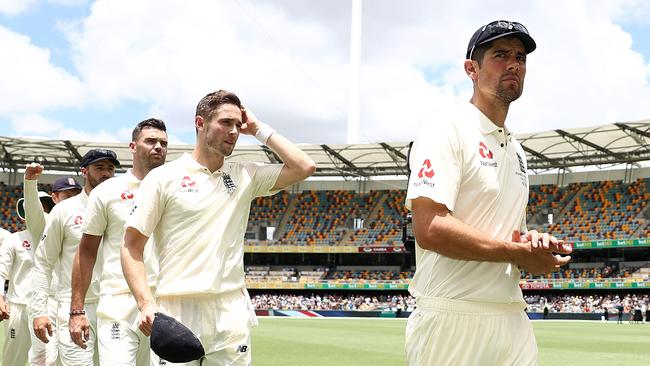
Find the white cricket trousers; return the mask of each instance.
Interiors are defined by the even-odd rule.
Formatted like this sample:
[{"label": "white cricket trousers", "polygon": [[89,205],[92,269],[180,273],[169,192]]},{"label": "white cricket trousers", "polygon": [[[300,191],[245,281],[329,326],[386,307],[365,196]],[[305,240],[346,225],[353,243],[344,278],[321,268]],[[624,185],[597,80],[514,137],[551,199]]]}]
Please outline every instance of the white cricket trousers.
[{"label": "white cricket trousers", "polygon": [[258,323],[252,304],[246,289],[238,289],[233,291],[221,294],[198,294],[178,296],[167,296],[158,298],[159,311],[175,318],[191,330],[200,339],[206,354],[202,359],[186,363],[173,363],[162,360],[152,351],[151,356],[151,366],[175,365],[198,366],[248,366],[252,365],[250,328]]},{"label": "white cricket trousers", "polygon": [[58,351],[61,365],[66,366],[93,366],[98,363],[97,350],[97,340],[96,303],[88,303],[84,304],[84,308],[91,327],[89,340],[86,341],[86,349],[83,349],[72,341],[69,330],[69,320],[70,302],[59,301],[57,320],[58,324],[59,346]]},{"label": "white cricket trousers", "polygon": [[98,341],[99,361],[100,366],[150,366],[150,354],[149,337],[144,336],[139,329],[139,312],[136,301],[130,292],[121,294],[109,295],[101,295],[97,310]]},{"label": "white cricket trousers", "polygon": [[28,360],[28,355],[31,345],[31,337],[27,307],[25,304],[18,304],[7,302],[9,307],[10,315],[9,319],[2,322],[5,332],[5,339],[1,365],[25,365]]},{"label": "white cricket trousers", "polygon": [[28,321],[31,337],[31,347],[29,353],[29,364],[32,366],[46,366],[61,365],[58,361],[58,332],[57,323],[58,301],[53,297],[48,297],[47,311],[52,325],[53,336],[48,335],[49,341],[48,343],[44,343],[35,336],[33,329],[33,319],[30,311]]},{"label": "white cricket trousers", "polygon": [[538,350],[531,323],[524,310],[525,305],[520,303],[506,304],[476,302],[419,296],[416,300],[417,308],[409,317],[407,324],[405,348],[408,366],[443,366],[447,365],[470,366],[538,366]]}]

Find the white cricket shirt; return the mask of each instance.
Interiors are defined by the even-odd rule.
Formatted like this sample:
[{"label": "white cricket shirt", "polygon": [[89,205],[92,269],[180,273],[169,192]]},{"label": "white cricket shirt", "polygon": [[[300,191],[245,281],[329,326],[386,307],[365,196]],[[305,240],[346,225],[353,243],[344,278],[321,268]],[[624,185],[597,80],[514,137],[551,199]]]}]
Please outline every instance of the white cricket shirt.
[{"label": "white cricket shirt", "polygon": [[[99,263],[99,256],[96,264],[103,268],[100,278],[100,294],[115,294],[126,293],[130,291],[122,270],[120,259],[120,251],[125,231],[125,223],[134,208],[135,200],[141,181],[135,177],[130,168],[125,174],[109,179],[98,186],[90,193],[83,224],[82,233],[103,237],[100,247],[103,264]],[[150,286],[155,285],[157,272],[157,261],[153,255],[153,245],[146,245],[145,250],[145,266]]]},{"label": "white cricket shirt", "polygon": [[[159,273],[156,296],[204,293],[222,293],[245,287],[243,261],[243,243],[252,199],[258,196],[269,195],[282,169],[282,164],[269,164],[233,162],[226,161],[221,169],[213,173],[193,159],[188,153],[178,159],[152,170],[142,181],[136,201],[136,208],[126,224],[155,239],[156,253],[159,259]],[[233,189],[230,193],[227,186]]]},{"label": "white cricket shirt", "polygon": [[9,280],[9,286],[7,294],[7,300],[15,304],[23,304],[27,305],[31,299],[32,279],[34,248],[32,237],[28,231],[21,231],[8,235],[0,245],[0,284],[4,285],[5,280]]},{"label": "white cricket shirt", "polygon": [[[525,230],[525,211],[528,200],[528,182],[526,158],[523,148],[506,129],[498,127],[470,103],[458,107],[457,115],[449,120],[437,120],[428,122],[418,134],[410,156],[411,172],[405,205],[411,210],[411,200],[420,197],[427,197],[438,203],[445,204],[455,218],[497,239],[510,240],[513,230]],[[438,297],[473,301],[507,303],[524,301],[519,285],[520,272],[515,264],[458,260],[416,246],[416,272],[408,290],[414,296]]]},{"label": "white cricket shirt", "polygon": [[[62,201],[54,207],[49,216],[49,221],[46,227],[40,244],[35,253],[35,268],[33,276],[33,294],[32,313],[34,317],[47,315],[46,307],[47,301],[47,294],[56,262],[59,261],[58,272],[59,281],[56,289],[55,297],[58,301],[71,302],[71,281],[72,263],[78,247],[82,232],[82,225],[88,196],[83,189],[80,194]],[[93,272],[93,278],[85,299],[87,303],[98,302],[98,276],[102,267],[96,265]]]},{"label": "white cricket shirt", "polygon": [[[38,196],[38,191],[37,180],[29,180],[25,179],[23,192],[24,198],[25,222],[27,231],[29,231],[33,240],[33,249],[34,253],[38,247],[46,225],[49,219],[49,215],[45,212]],[[58,284],[58,274],[60,271],[58,262],[57,262],[53,271],[50,286],[49,296],[55,297],[56,291]]]}]

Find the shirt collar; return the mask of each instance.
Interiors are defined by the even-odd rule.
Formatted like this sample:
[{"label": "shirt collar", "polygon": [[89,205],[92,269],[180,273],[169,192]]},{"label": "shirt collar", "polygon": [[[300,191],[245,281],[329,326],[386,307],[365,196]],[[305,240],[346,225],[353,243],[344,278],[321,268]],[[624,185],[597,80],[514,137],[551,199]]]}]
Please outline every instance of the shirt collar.
[{"label": "shirt collar", "polygon": [[82,188],[81,192],[76,196],[79,196],[79,199],[83,207],[85,207],[89,197],[85,190],[85,189]]},{"label": "shirt collar", "polygon": [[[481,132],[485,135],[491,134],[499,129],[502,129],[502,128],[493,123],[482,111],[472,104],[472,105],[476,110],[478,114],[480,127]],[[509,130],[504,125],[503,130],[505,131],[505,136],[509,136],[510,134]]]},{"label": "shirt collar", "polygon": [[126,179],[129,183],[139,183],[141,182],[138,178],[133,175],[132,168],[129,168],[124,175]]},{"label": "shirt collar", "polygon": [[183,165],[187,168],[196,171],[204,171],[206,168],[197,161],[188,153],[183,153],[180,159]]},{"label": "shirt collar", "polygon": [[[201,171],[211,175],[210,170],[201,164],[197,161],[188,153],[183,153],[180,159],[182,163],[185,167],[194,171]],[[212,174],[215,175],[226,173],[230,170],[230,165],[225,161],[221,168],[216,171]]]}]

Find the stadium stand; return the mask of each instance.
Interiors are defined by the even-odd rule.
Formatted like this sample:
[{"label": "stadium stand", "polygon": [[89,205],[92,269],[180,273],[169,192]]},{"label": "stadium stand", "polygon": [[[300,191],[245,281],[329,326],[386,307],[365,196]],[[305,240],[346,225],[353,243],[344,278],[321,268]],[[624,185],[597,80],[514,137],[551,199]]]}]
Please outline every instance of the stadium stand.
[{"label": "stadium stand", "polygon": [[648,189],[650,185],[650,179],[645,179],[638,179],[631,183],[624,183],[620,181],[606,181],[583,184],[577,193],[575,198],[566,206],[557,222],[551,225],[548,230],[561,236],[565,236],[568,241],[631,238],[641,225],[641,221],[637,218],[646,207],[650,196]]},{"label": "stadium stand", "polygon": [[[415,269],[412,252],[406,252],[404,239],[412,234],[408,227],[404,230],[407,212],[404,208],[407,143],[375,143],[348,145],[310,145],[305,148],[318,164],[317,176],[337,177],[336,181],[309,181],[273,196],[257,198],[252,202],[246,237],[246,280],[259,309],[398,309],[411,310],[414,303],[406,290]],[[517,135],[526,150],[531,181],[527,221],[528,227],[551,232],[577,245],[571,263],[554,273],[537,277],[523,272],[521,283],[530,311],[542,311],[547,304],[552,312],[593,312],[623,304],[627,310],[646,304],[650,291],[650,254],[647,250],[650,236],[650,170],[647,165],[650,149],[646,143],[650,130],[646,121],[606,125],[594,128]],[[96,144],[87,142],[53,141],[46,142],[0,137],[0,142],[9,158],[2,161],[4,183],[0,184],[0,225],[12,232],[24,228],[14,214],[15,202],[22,194],[20,167],[36,159],[51,169],[70,172],[78,170],[78,156],[91,148],[108,147],[117,150],[124,170],[130,166],[130,152],[121,144]],[[230,160],[274,160],[262,146],[238,146]],[[187,146],[170,147],[170,160],[187,150]],[[624,170],[602,172],[599,168],[625,163]],[[584,166],[599,166],[588,172],[571,169]],[[382,176],[401,177],[384,181]]]}]

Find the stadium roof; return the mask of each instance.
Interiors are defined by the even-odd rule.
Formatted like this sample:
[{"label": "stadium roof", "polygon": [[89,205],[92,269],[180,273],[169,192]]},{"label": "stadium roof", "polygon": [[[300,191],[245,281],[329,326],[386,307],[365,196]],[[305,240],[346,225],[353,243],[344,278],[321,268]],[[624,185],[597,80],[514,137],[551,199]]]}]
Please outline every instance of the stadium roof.
[{"label": "stadium roof", "polygon": [[[590,166],[598,169],[620,164],[633,164],[644,161],[650,161],[650,120],[608,124],[592,128],[562,129],[516,135],[527,154],[529,169],[534,172],[580,166]],[[300,145],[318,165],[316,176],[351,177],[396,176],[407,174],[406,162],[410,142],[380,142],[376,143],[346,144],[306,144]],[[78,172],[81,157],[91,148],[108,148],[117,152],[123,170],[132,166],[132,156],[126,143],[85,142],[62,140],[44,140],[9,137],[0,137],[0,168],[6,171],[16,171],[32,161],[40,162],[49,170]],[[238,145],[229,161],[249,161],[280,162],[279,157],[266,146],[254,145]],[[192,151],[192,145],[169,145],[168,160],[174,159],[183,153]]]}]

